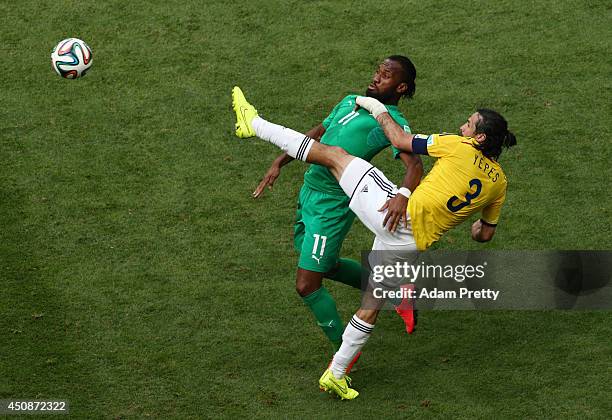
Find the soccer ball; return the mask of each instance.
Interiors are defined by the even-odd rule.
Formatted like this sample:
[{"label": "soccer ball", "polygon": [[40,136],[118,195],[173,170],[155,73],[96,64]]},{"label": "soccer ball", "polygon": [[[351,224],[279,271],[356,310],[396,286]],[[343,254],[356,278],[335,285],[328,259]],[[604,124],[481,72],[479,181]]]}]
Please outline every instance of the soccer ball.
[{"label": "soccer ball", "polygon": [[90,47],[82,40],[75,38],[68,38],[59,42],[53,50],[51,54],[52,68],[61,76],[70,79],[75,79],[84,76],[92,64],[92,52]]}]

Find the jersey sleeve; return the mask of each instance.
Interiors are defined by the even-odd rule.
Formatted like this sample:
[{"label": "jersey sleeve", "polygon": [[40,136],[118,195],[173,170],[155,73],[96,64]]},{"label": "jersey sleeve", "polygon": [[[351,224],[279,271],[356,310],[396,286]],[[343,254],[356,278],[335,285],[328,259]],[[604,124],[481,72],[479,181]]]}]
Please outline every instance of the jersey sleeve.
[{"label": "jersey sleeve", "polygon": [[505,200],[506,195],[505,191],[501,196],[486,207],[482,211],[482,215],[481,220],[486,224],[492,226],[496,226],[498,223],[501,211],[502,206]]},{"label": "jersey sleeve", "polygon": [[335,105],[335,106],[328,116],[325,118],[322,124],[326,130],[327,130],[334,119],[339,109],[343,104],[345,102],[346,102],[351,95],[344,97],[338,104]]},{"label": "jersey sleeve", "polygon": [[433,134],[429,135],[416,134],[412,144],[414,153],[421,154],[426,154],[433,157],[440,157],[447,156],[453,153],[458,144],[459,144],[463,141],[467,141],[467,138],[450,134]]}]

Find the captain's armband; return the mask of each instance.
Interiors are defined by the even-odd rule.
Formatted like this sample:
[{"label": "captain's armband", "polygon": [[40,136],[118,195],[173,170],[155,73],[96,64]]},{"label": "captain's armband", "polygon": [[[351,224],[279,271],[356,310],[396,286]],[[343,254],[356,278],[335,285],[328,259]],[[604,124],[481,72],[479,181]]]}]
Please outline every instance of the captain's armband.
[{"label": "captain's armband", "polygon": [[416,154],[424,155],[428,155],[427,147],[430,142],[430,136],[425,135],[421,134],[416,134],[412,141],[412,152]]}]

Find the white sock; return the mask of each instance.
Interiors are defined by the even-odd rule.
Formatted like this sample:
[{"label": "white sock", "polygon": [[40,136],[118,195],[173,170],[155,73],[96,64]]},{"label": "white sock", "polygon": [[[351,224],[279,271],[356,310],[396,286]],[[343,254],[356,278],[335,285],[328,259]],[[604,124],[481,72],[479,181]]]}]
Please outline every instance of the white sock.
[{"label": "white sock", "polygon": [[280,148],[293,158],[305,161],[314,141],[312,138],[293,130],[267,121],[257,116],[252,121],[252,125],[258,137],[275,145]]},{"label": "white sock", "polygon": [[344,377],[346,369],[351,362],[363,347],[366,343],[370,336],[374,326],[358,318],[355,314],[349,323],[346,327],[342,337],[343,341],[341,346],[334,356],[330,368],[335,378],[340,379]]}]

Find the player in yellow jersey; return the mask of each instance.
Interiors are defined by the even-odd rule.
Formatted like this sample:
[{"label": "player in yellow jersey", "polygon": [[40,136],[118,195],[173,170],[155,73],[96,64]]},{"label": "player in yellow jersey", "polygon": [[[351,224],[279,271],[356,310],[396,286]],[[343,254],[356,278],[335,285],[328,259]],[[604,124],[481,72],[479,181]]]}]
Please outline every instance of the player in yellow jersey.
[{"label": "player in yellow jersey", "polygon": [[[425,250],[444,233],[477,212],[481,212],[481,218],[472,225],[471,235],[474,240],[484,242],[492,240],[506,193],[507,181],[498,160],[503,148],[516,145],[516,138],[508,129],[506,120],[497,112],[487,109],[481,109],[469,116],[460,129],[461,136],[448,134],[416,135],[406,133],[390,116],[385,106],[376,99],[358,96],[355,102],[371,113],[384,130],[386,136],[397,149],[420,154],[427,154],[438,159],[432,169],[413,193],[390,182],[382,172],[364,160],[350,155],[342,148],[321,144],[302,134],[262,119],[248,102],[234,104],[237,118],[236,135],[245,138],[255,135],[279,147],[292,157],[327,167],[350,200],[349,207],[376,236],[372,250],[408,251]],[[319,380],[320,388],[346,399],[355,399],[359,393],[351,388],[344,373],[348,365],[369,339],[378,315],[380,306],[366,307],[362,304],[343,333],[341,347],[335,354],[331,364]],[[383,223],[384,215],[379,210],[389,198],[398,193],[409,197],[406,224],[400,224],[395,231],[388,231]]]},{"label": "player in yellow jersey", "polygon": [[401,150],[410,151],[419,154],[426,154],[438,159],[429,173],[410,197],[408,209],[408,213],[411,217],[411,227],[419,250],[424,250],[440,238],[443,233],[462,222],[476,212],[481,211],[483,217],[472,226],[472,239],[482,242],[489,241],[493,237],[506,194],[507,180],[502,168],[497,161],[502,151],[502,147],[510,147],[516,144],[515,136],[507,129],[507,122],[502,116],[493,110],[481,109],[469,116],[465,124],[460,127],[461,136],[448,134],[416,135],[403,136],[397,129],[395,122],[381,108],[378,101],[361,97],[356,101],[359,105],[372,112],[394,146]]}]

